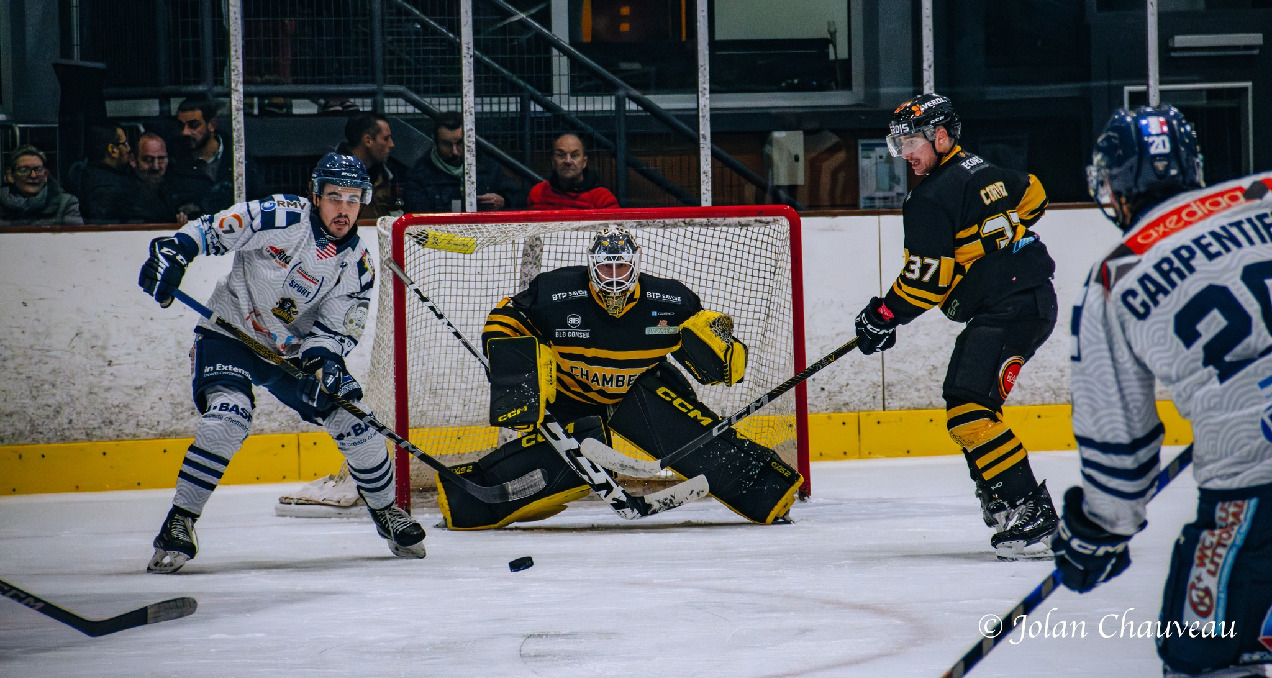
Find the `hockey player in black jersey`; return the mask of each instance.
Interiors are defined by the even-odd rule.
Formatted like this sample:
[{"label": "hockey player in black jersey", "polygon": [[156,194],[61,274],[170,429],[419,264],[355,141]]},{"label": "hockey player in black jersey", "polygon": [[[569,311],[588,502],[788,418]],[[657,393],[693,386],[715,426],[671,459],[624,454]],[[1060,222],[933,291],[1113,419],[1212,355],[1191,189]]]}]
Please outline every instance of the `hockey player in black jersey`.
[{"label": "hockey player in black jersey", "polygon": [[963,449],[987,525],[996,529],[990,541],[1001,559],[1049,555],[1045,540],[1055,531],[1058,520],[1046,485],[1035,480],[1022,444],[1003,420],[1002,408],[1020,370],[1052,332],[1057,316],[1057,300],[1051,280],[1055,264],[1031,227],[1042,215],[1048,202],[1043,188],[1035,176],[998,167],[958,146],[961,122],[949,98],[929,92],[904,103],[894,112],[887,141],[891,155],[905,158],[921,181],[908,195],[903,205],[905,264],[885,296],[871,299],[855,320],[859,349],[866,355],[894,346],[896,328],[936,306],[950,319],[967,325],[955,342],[942,389],[950,437]]},{"label": "hockey player in black jersey", "polygon": [[[587,253],[587,265],[564,267],[535,276],[525,291],[505,299],[489,314],[481,341],[491,365],[491,424],[531,432],[496,449],[476,463],[456,466],[455,470],[483,483],[517,477],[532,469],[543,469],[550,483],[542,492],[522,500],[500,504],[478,503],[443,480],[438,497],[448,526],[453,529],[489,529],[515,522],[542,519],[564,510],[566,503],[586,495],[589,488],[534,429],[548,411],[578,438],[591,437],[609,443],[614,432],[656,458],[672,453],[721,419],[697,399],[688,379],[666,359],[671,355],[699,384],[731,386],[744,378],[747,347],[733,335],[730,316],[703,309],[697,295],[682,283],[641,272],[641,252],[631,232],[611,226],[598,233]],[[803,478],[774,452],[731,429],[670,467],[685,478],[705,474],[714,497],[750,521],[767,524],[785,515]]]}]

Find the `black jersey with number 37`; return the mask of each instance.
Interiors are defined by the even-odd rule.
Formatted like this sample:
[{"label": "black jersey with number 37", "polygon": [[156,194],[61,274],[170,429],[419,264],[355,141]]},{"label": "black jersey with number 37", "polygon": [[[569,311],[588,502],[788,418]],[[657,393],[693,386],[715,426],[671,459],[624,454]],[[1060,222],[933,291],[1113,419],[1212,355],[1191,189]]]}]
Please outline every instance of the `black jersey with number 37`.
[{"label": "black jersey with number 37", "polygon": [[513,297],[504,299],[489,315],[482,336],[483,347],[493,338],[504,336],[534,336],[554,349],[557,366],[558,390],[576,400],[592,404],[613,404],[619,402],[637,377],[680,346],[680,324],[702,309],[699,297],[677,280],[641,274],[621,314],[617,318],[607,313],[590,288],[587,269],[583,266],[572,266],[544,273],[533,279],[527,289]]},{"label": "black jersey with number 37", "polygon": [[[904,323],[938,305],[950,318],[964,322],[989,295],[1000,298],[1011,292],[1041,284],[1051,277],[1053,265],[1030,228],[1042,215],[1048,203],[1044,189],[1034,175],[998,167],[956,146],[908,195],[903,207],[905,264],[885,297],[886,306]],[[972,274],[980,265],[995,272],[992,276]],[[1014,256],[1021,249],[1031,249],[1025,256]],[[1045,258],[1045,265],[1039,265],[1039,257]],[[1026,246],[1036,243],[1036,249]]]}]

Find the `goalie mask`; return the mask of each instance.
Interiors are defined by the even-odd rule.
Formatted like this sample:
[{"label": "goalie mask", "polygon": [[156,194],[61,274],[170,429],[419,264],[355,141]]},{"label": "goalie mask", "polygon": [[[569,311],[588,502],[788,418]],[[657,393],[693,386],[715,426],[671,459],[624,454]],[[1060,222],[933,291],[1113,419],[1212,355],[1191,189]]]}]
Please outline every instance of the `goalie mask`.
[{"label": "goalie mask", "polygon": [[635,287],[640,273],[640,249],[629,231],[615,226],[608,226],[598,233],[588,251],[588,267],[591,284],[607,312],[616,317],[620,315],[631,293]]}]

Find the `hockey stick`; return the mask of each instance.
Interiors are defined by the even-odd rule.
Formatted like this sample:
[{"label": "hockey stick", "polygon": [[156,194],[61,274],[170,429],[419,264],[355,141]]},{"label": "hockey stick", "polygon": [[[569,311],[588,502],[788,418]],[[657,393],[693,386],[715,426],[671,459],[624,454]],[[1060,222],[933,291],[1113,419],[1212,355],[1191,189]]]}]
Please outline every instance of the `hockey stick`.
[{"label": "hockey stick", "polygon": [[[722,419],[709,429],[678,449],[663,457],[657,462],[659,469],[665,469],[724,432],[768,403],[784,394],[819,371],[856,348],[858,339],[855,337],[789,379],[761,396],[734,414]],[[612,451],[608,452],[600,446],[590,444],[592,440],[585,440],[582,445],[583,453],[607,464],[609,455],[618,453]]]},{"label": "hockey stick", "polygon": [[[942,678],[961,678],[977,664],[1054,591],[1061,585],[1061,572],[1054,570],[1002,618],[995,622],[989,629],[982,629],[984,638],[973,646],[948,670],[943,674]],[[1158,494],[1192,462],[1193,447],[1191,444],[1182,451],[1164,468],[1157,475],[1153,492],[1150,499]]]},{"label": "hockey stick", "polygon": [[[604,469],[583,453],[578,442],[568,435],[550,413],[545,412],[544,420],[537,429],[588,486],[621,517],[631,519],[652,515],[681,505],[689,501],[706,496],[709,492],[709,484],[704,475],[698,475],[660,491],[640,496],[629,495]],[[392,258],[384,258],[385,264],[400,281],[413,292],[430,311],[479,362],[489,378],[490,370],[488,359],[469,342],[460,331]],[[609,451],[609,456],[636,461],[598,442],[599,447]],[[624,464],[620,462],[613,465],[621,468]]]},{"label": "hockey stick", "polygon": [[110,618],[98,620],[90,619],[75,614],[0,579],[0,597],[8,598],[65,624],[91,637],[97,637],[140,626],[177,619],[193,614],[197,608],[197,601],[191,597],[179,597],[151,604]]},{"label": "hockey stick", "polygon": [[[362,422],[370,426],[417,458],[460,486],[471,495],[486,503],[498,503],[516,500],[529,496],[543,489],[547,484],[542,471],[537,469],[500,485],[490,486],[479,485],[457,474],[444,464],[421,450],[354,404],[333,394],[327,394],[330,400]],[[208,308],[179,289],[173,289],[173,296],[189,307],[244,344],[260,357],[282,369],[286,373],[297,380],[307,377],[306,373],[231,323],[215,314]]]}]

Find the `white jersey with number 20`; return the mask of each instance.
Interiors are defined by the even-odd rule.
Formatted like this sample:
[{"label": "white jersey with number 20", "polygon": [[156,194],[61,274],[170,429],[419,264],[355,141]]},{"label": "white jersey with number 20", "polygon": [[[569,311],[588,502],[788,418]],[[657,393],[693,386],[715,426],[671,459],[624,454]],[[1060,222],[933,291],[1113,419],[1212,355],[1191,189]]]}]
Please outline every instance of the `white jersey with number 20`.
[{"label": "white jersey with number 20", "polygon": [[1071,386],[1074,430],[1081,456],[1087,513],[1108,531],[1129,536],[1141,528],[1158,466],[1164,430],[1155,408],[1155,377],[1169,390],[1179,414],[1191,421],[1194,439],[1194,474],[1201,488],[1226,489],[1272,483],[1272,173],[1264,173],[1181,194],[1145,213],[1116,249],[1092,268],[1074,311]]}]

